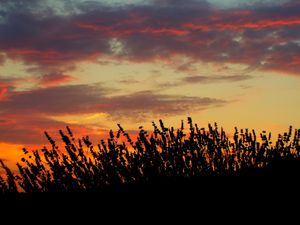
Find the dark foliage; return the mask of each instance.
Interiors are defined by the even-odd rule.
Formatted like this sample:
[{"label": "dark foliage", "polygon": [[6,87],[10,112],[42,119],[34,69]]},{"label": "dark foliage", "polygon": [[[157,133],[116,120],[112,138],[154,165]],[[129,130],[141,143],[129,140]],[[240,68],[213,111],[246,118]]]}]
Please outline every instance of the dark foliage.
[{"label": "dark foliage", "polygon": [[119,125],[119,129],[116,133],[110,131],[108,141],[101,140],[99,144],[94,146],[87,136],[77,140],[68,126],[66,132],[59,130],[66,149],[61,150],[55,141],[45,132],[46,137],[51,145],[50,149],[46,148],[36,151],[29,151],[23,148],[24,156],[17,165],[19,172],[16,176],[1,160],[1,165],[7,175],[0,178],[0,193],[15,193],[19,192],[34,193],[44,192],[49,193],[95,192],[101,190],[113,190],[120,187],[124,189],[143,187],[153,188],[160,187],[171,188],[172,184],[183,181],[191,184],[200,183],[215,176],[221,179],[230,179],[234,177],[256,177],[298,175],[300,144],[300,130],[293,131],[291,126],[289,132],[280,135],[274,145],[271,140],[271,134],[261,133],[258,138],[254,131],[236,129],[231,141],[222,128],[218,129],[218,124],[208,125],[208,130],[199,127],[188,117],[188,135],[184,131],[184,122],[180,129],[166,128],[161,120],[159,127],[153,122],[153,132],[149,134],[141,127],[136,141],[132,140],[128,133]]}]

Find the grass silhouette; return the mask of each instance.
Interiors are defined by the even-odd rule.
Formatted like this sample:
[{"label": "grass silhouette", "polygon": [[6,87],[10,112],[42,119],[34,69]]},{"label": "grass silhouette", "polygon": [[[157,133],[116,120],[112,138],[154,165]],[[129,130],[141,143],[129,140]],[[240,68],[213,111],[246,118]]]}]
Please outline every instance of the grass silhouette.
[{"label": "grass silhouette", "polygon": [[260,133],[258,138],[254,130],[240,130],[236,128],[232,140],[227,136],[222,128],[218,128],[217,124],[208,125],[208,129],[200,128],[188,118],[188,130],[186,134],[183,121],[180,129],[167,128],[160,119],[159,126],[153,122],[153,132],[148,133],[140,126],[137,140],[133,141],[127,132],[119,125],[119,129],[115,134],[111,129],[108,140],[103,140],[95,146],[87,137],[76,139],[69,127],[64,131],[59,131],[65,147],[63,151],[45,131],[45,135],[52,147],[30,152],[23,148],[24,156],[17,165],[19,173],[15,174],[0,160],[2,167],[7,175],[0,177],[0,190],[1,194],[22,192],[29,193],[42,193],[95,192],[122,187],[126,189],[149,186],[154,187],[156,183],[161,186],[171,187],[181,182],[201,183],[210,178],[215,177],[222,179],[228,179],[235,177],[299,176],[300,130],[290,128],[288,132],[278,136],[277,142],[272,143],[270,134]]}]

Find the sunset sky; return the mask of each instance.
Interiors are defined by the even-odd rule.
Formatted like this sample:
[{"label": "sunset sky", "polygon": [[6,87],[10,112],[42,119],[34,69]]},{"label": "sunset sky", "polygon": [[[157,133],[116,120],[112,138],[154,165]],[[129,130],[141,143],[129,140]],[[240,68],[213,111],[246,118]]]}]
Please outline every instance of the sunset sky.
[{"label": "sunset sky", "polygon": [[79,0],[0,0],[0,158],[12,163],[22,155],[22,147],[35,148],[48,144],[42,132],[46,130],[54,136],[68,124],[78,136],[90,135],[94,141],[98,141],[107,134],[107,130],[112,129],[117,130],[116,123],[121,123],[124,128],[132,132],[141,124],[150,129],[152,121],[163,119],[168,126],[179,126],[182,119],[191,116],[195,122],[204,127],[209,122],[218,122],[228,133],[232,132],[234,127],[281,132],[287,130],[290,124],[300,129],[300,1],[296,0],[129,0],[98,0],[93,1]]}]

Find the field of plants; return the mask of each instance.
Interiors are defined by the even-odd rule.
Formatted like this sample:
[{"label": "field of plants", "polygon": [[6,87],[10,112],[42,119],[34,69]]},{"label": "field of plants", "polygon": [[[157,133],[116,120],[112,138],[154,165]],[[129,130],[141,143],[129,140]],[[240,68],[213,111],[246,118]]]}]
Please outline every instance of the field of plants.
[{"label": "field of plants", "polygon": [[6,175],[0,176],[0,194],[21,192],[30,193],[98,192],[105,189],[120,187],[126,185],[130,187],[140,184],[147,185],[171,182],[175,180],[196,180],[200,182],[208,178],[215,177],[222,179],[229,179],[233,177],[259,177],[282,176],[298,176],[300,148],[300,130],[290,127],[289,131],[281,135],[273,143],[271,135],[264,132],[257,134],[254,130],[250,131],[236,128],[233,137],[229,138],[223,129],[216,124],[203,128],[193,123],[192,119],[188,117],[187,126],[182,122],[181,128],[177,129],[165,127],[164,123],[160,120],[158,125],[153,122],[153,132],[148,132],[140,126],[137,139],[133,140],[127,132],[120,125],[117,132],[109,131],[109,138],[95,145],[86,137],[77,140],[69,127],[64,131],[59,131],[64,144],[63,150],[45,131],[45,135],[52,147],[33,151],[23,149],[24,156],[17,165],[18,172],[14,173],[0,160],[1,166]]}]

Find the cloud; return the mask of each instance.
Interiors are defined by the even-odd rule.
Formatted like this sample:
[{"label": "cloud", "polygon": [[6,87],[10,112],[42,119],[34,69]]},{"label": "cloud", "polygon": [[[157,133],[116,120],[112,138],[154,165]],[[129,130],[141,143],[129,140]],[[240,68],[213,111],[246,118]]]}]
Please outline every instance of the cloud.
[{"label": "cloud", "polygon": [[27,145],[47,145],[49,144],[43,133],[46,131],[54,138],[57,144],[61,143],[61,138],[58,132],[60,130],[64,130],[68,126],[71,128],[76,138],[80,138],[84,136],[88,135],[94,140],[98,140],[100,133],[104,139],[107,135],[107,131],[103,129],[98,128],[96,129],[88,125],[74,124],[67,124],[67,123],[43,116],[35,115],[26,115],[19,113],[14,113],[16,114],[5,115],[5,119],[0,120],[0,130],[1,134],[0,139],[0,143],[7,143]]},{"label": "cloud", "polygon": [[76,114],[94,112],[96,111],[96,105],[101,103],[101,98],[107,91],[103,88],[96,85],[68,85],[70,86],[64,85],[66,86],[54,86],[46,88],[38,88],[33,90],[19,91],[11,92],[7,100],[0,103],[0,111],[7,113],[7,114],[15,112],[37,114],[57,115],[70,114]]},{"label": "cloud", "polygon": [[[255,3],[247,5],[240,5],[234,8],[218,8],[204,1],[182,1],[178,0],[150,1],[145,4],[114,6],[93,1],[67,1],[58,7],[49,5],[51,1],[37,1],[13,0],[0,2],[0,65],[8,58],[23,62],[36,70],[30,81],[35,84],[34,89],[28,90],[17,88],[19,84],[28,80],[17,78],[0,77],[0,114],[1,134],[0,141],[24,143],[38,142],[42,130],[47,128],[60,129],[67,124],[50,118],[64,116],[103,113],[116,120],[123,118],[133,121],[141,121],[145,118],[172,116],[202,110],[227,104],[227,100],[198,96],[170,95],[152,90],[122,94],[101,84],[87,85],[72,85],[68,83],[74,79],[71,74],[76,65],[83,62],[109,63],[124,60],[129,63],[142,62],[151,62],[156,63],[165,62],[176,70],[197,74],[191,67],[198,62],[245,64],[250,68],[267,71],[274,71],[287,74],[300,75],[300,30],[299,1],[289,1],[279,4],[265,4]],[[164,87],[183,85],[246,81],[254,77],[247,75],[223,75],[217,74],[209,76],[199,74],[187,77],[159,85]],[[118,81],[123,84],[129,84],[141,82],[130,78]],[[189,59],[184,63],[177,63],[176,58]],[[37,71],[44,75],[37,76]]]},{"label": "cloud", "polygon": [[60,73],[53,73],[51,74],[47,74],[41,77],[39,81],[39,84],[43,86],[53,86],[67,83],[76,79],[73,76]]},{"label": "cloud", "polygon": [[86,113],[99,113],[101,112],[119,116],[124,114],[124,117],[135,118],[139,113],[144,114],[149,114],[164,115],[168,114],[172,115],[194,109],[195,111],[209,107],[224,104],[223,100],[199,97],[175,96],[156,93],[149,91],[138,92],[125,95],[112,95],[113,91],[98,84],[99,85],[68,85],[43,88],[27,91],[19,91],[11,92],[7,100],[0,102],[0,112],[4,113],[8,115],[17,112],[22,114],[39,115],[78,115]]},{"label": "cloud", "polygon": [[118,81],[120,83],[126,85],[137,84],[142,82],[134,78],[129,77],[129,78],[122,79]]},{"label": "cloud", "polygon": [[[114,57],[120,60],[128,60],[133,62],[165,60],[171,60],[175,56],[181,56],[204,62],[245,64],[250,66],[264,64],[258,69],[283,68],[280,72],[299,74],[300,65],[297,61],[292,68],[283,65],[287,62],[278,60],[275,65],[270,59],[280,53],[283,58],[289,58],[290,54],[286,48],[279,48],[284,43],[290,44],[299,39],[300,18],[299,14],[300,4],[296,1],[278,4],[255,4],[226,9],[216,8],[204,1],[167,1],[151,1],[146,4],[114,7],[93,2],[87,3],[79,3],[74,1],[69,6],[72,13],[56,14],[51,8],[47,11],[36,1],[30,4],[25,1],[13,1],[7,5],[14,5],[18,7],[7,6],[2,13],[3,21],[0,25],[0,51],[5,53],[7,57],[37,66],[41,69],[48,71],[65,71],[79,62],[88,61],[95,62],[104,57]],[[122,54],[115,54],[117,49],[112,49],[111,44],[114,39],[122,48]],[[271,47],[278,51],[270,51]],[[68,9],[68,4],[63,7]]]},{"label": "cloud", "polygon": [[261,66],[262,69],[273,71],[278,71],[283,72],[288,71],[293,74],[300,75],[299,67],[300,63],[300,54],[299,56],[300,48],[300,43],[284,43],[284,44],[277,46],[272,47],[269,51],[272,53],[266,57],[264,62]]},{"label": "cloud", "polygon": [[[49,86],[32,90],[22,91],[11,90],[7,95],[0,103],[0,119],[0,130],[1,134],[0,141],[12,143],[34,144],[45,143],[45,140],[42,134],[44,130],[56,131],[66,126],[65,122],[54,120],[55,117],[76,115],[80,116],[85,114],[102,113],[108,115],[115,121],[119,121],[123,119],[134,122],[141,122],[148,118],[153,118],[178,115],[207,109],[213,107],[218,107],[228,103],[226,100],[204,97],[162,94],[151,91],[146,91],[131,93],[123,95],[115,95],[114,90],[106,88],[100,84],[95,85],[77,85]],[[81,130],[80,135],[87,131],[84,125],[72,125],[76,130]]]},{"label": "cloud", "polygon": [[0,66],[2,66],[4,64],[5,60],[5,56],[1,54],[0,55]]},{"label": "cloud", "polygon": [[152,91],[144,91],[140,92],[134,93],[127,95],[115,96],[109,99],[110,107],[104,110],[114,117],[119,117],[128,118],[132,120],[141,121],[148,117],[167,116],[171,116],[183,114],[189,112],[195,112],[209,108],[221,106],[227,103],[227,101],[219,99],[204,97],[200,97],[180,96],[182,95],[175,96],[155,93]]},{"label": "cloud", "polygon": [[181,82],[193,84],[197,83],[201,83],[205,84],[207,83],[226,82],[234,82],[248,80],[253,78],[252,76],[248,75],[226,75],[228,76],[223,75],[207,76],[198,75],[194,76],[188,76],[183,78]]},{"label": "cloud", "polygon": [[213,84],[223,82],[233,82],[246,81],[254,78],[254,76],[248,75],[244,74],[246,75],[209,75],[211,76],[199,75],[187,76],[177,80],[175,80],[171,82],[166,82],[160,83],[158,84],[158,88],[166,88],[182,86],[186,85],[199,84]]},{"label": "cloud", "polygon": [[20,83],[24,82],[25,79],[13,77],[9,77],[5,76],[5,77],[0,75],[0,102],[6,100],[7,97],[10,91],[12,91],[18,83]]},{"label": "cloud", "polygon": [[67,125],[64,123],[49,119],[36,116],[30,117],[32,116],[25,116],[18,114],[11,115],[7,116],[6,115],[6,119],[0,121],[0,130],[1,134],[0,138],[0,142],[19,144],[43,144],[47,142],[43,134],[44,130],[51,131],[56,131],[63,128]]}]

